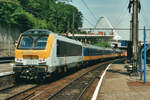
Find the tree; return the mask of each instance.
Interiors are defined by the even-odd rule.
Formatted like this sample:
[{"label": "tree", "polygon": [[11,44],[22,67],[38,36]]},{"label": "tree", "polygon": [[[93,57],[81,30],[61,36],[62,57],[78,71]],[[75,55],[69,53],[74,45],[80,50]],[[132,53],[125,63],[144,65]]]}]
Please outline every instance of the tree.
[{"label": "tree", "polygon": [[[51,30],[52,31],[62,33],[73,30],[72,29],[72,25],[74,25],[74,30],[78,30],[81,26],[82,28],[82,13],[75,7],[71,5],[63,3],[64,2],[56,2],[56,0],[13,0],[9,1],[9,0],[6,2],[7,1],[0,2],[0,22],[3,23],[7,24],[7,25],[19,27],[21,30],[22,31],[32,28],[46,28]],[[74,18],[74,24],[73,23],[73,14],[75,15]]]}]

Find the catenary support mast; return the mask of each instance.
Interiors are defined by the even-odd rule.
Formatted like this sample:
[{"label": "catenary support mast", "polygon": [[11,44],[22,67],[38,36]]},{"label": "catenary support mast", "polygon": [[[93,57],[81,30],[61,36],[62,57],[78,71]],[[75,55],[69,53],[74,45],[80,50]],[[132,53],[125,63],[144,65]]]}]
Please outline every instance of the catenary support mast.
[{"label": "catenary support mast", "polygon": [[132,52],[133,56],[132,54],[133,64],[133,72],[137,71],[136,70],[139,59],[138,58],[139,53],[138,50],[139,52],[138,47],[138,13],[139,13],[141,8],[140,3],[140,1],[138,0],[130,0],[128,8],[129,8],[129,14],[131,10],[130,10],[132,6],[132,22],[131,20],[132,24],[131,26],[132,32],[130,33],[132,33],[131,37],[132,36],[131,40],[132,38],[131,42],[132,40]]}]

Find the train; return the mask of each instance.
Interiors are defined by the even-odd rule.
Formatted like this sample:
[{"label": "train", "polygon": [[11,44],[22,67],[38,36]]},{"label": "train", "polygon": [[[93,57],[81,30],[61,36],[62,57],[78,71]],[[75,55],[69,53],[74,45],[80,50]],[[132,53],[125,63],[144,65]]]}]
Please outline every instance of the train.
[{"label": "train", "polygon": [[66,72],[70,69],[72,68],[79,67],[83,67],[80,65],[86,64],[92,61],[96,61],[100,59],[102,60],[103,59],[119,57],[121,56],[121,52],[120,51],[116,51],[110,48],[104,48],[95,46],[88,44],[83,43],[76,40],[70,39],[66,37],[62,36],[61,36],[50,31],[45,29],[31,29],[24,32],[20,35],[17,43],[15,49],[15,64],[13,68],[13,70],[17,79],[20,78],[33,80],[38,78],[41,79],[41,80],[51,76],[53,73]]}]

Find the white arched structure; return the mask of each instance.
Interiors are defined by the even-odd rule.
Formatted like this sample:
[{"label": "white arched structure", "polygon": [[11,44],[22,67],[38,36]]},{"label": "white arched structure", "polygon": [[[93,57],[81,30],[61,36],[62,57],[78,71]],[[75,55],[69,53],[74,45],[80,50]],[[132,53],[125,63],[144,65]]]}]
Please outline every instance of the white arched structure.
[{"label": "white arched structure", "polygon": [[94,28],[95,29],[99,27],[97,27],[99,23],[100,23],[103,18],[104,20],[112,30],[113,34],[114,34],[114,38],[112,39],[117,40],[121,39],[121,38],[113,27],[110,22],[107,18],[108,17],[102,16],[98,19],[98,20]]}]

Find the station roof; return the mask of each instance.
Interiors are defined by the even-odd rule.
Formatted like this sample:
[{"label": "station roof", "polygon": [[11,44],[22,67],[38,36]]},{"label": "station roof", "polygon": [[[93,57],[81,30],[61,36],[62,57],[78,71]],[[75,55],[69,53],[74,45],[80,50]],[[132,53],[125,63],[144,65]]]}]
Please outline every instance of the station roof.
[{"label": "station roof", "polygon": [[67,37],[73,38],[72,37],[78,38],[82,38],[91,39],[89,38],[93,39],[95,38],[104,39],[113,39],[114,36],[112,35],[96,35],[82,34],[75,34],[73,35],[72,33],[71,35],[67,35]]}]

